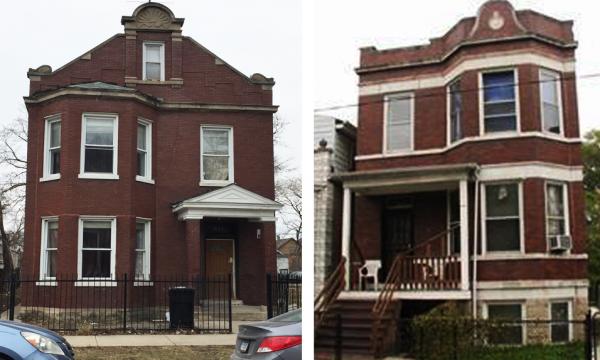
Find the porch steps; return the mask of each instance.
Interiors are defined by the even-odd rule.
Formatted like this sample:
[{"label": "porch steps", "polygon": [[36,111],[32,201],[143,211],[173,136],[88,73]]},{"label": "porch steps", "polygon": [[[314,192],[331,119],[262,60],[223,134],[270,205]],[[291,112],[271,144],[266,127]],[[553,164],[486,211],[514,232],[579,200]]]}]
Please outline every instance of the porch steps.
[{"label": "porch steps", "polygon": [[[336,347],[340,343],[343,354],[356,354],[373,355],[372,337],[374,324],[375,320],[372,314],[372,309],[375,303],[375,299],[366,299],[362,300],[354,299],[337,299],[335,303],[330,306],[315,334],[315,351],[323,353],[335,353]],[[391,346],[395,338],[396,330],[395,318],[398,313],[399,306],[399,302],[394,302],[389,308],[383,319],[383,323],[376,335],[386,339],[385,343]],[[339,343],[336,341],[338,314],[341,316],[341,337]]]}]

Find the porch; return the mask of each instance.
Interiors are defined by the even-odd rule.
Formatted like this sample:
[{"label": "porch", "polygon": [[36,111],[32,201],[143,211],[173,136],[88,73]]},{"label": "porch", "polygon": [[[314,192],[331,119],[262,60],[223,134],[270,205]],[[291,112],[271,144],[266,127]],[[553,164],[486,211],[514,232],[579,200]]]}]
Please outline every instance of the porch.
[{"label": "porch", "polygon": [[473,229],[475,214],[475,183],[478,166],[474,164],[461,164],[394,169],[359,171],[340,175],[337,179],[342,182],[344,187],[341,256],[346,259],[344,273],[345,287],[339,295],[339,299],[378,299],[386,290],[392,300],[412,299],[430,300],[465,300],[470,298],[469,256],[472,252],[470,239],[477,230]]}]

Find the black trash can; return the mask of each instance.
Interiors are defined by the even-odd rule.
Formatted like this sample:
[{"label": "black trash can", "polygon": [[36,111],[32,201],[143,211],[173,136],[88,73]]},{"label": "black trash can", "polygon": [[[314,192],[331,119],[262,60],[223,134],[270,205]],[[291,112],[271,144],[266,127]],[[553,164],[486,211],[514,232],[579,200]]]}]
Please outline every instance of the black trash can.
[{"label": "black trash can", "polygon": [[170,328],[175,329],[179,328],[192,329],[194,328],[194,297],[195,291],[193,288],[179,287],[169,289],[169,302]]}]

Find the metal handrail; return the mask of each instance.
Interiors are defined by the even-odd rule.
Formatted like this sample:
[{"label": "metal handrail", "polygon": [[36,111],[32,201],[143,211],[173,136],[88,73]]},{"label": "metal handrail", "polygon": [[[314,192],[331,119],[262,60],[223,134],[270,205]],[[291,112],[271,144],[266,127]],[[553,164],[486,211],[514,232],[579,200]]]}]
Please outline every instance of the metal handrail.
[{"label": "metal handrail", "polygon": [[329,308],[337,298],[339,294],[345,287],[345,276],[346,272],[345,267],[347,259],[343,255],[334,272],[329,276],[320,292],[315,299],[314,304],[315,322],[314,326],[316,330],[320,325]]},{"label": "metal handrail", "polygon": [[374,319],[371,338],[372,351],[376,354],[379,350],[379,340],[377,336],[377,333],[381,326],[383,318],[387,311],[392,301],[394,292],[399,286],[398,280],[402,273],[402,266],[400,266],[402,259],[417,249],[429,244],[454,230],[456,228],[460,226],[460,224],[456,224],[424,241],[412,248],[399,253],[395,257],[391,267],[387,275],[383,288],[379,294],[377,299],[372,309],[372,313]]}]

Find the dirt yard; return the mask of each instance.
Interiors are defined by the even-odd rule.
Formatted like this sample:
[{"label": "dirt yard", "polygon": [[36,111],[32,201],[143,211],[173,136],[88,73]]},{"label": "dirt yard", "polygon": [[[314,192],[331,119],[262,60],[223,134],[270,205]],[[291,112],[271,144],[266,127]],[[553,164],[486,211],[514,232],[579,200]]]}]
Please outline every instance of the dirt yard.
[{"label": "dirt yard", "polygon": [[135,360],[140,359],[155,360],[170,359],[168,360],[181,359],[196,359],[225,360],[230,358],[234,348],[233,346],[170,346],[166,347],[114,347],[92,348],[75,348],[77,360],[94,360],[98,359],[109,360],[114,360],[118,359],[127,360]]}]

